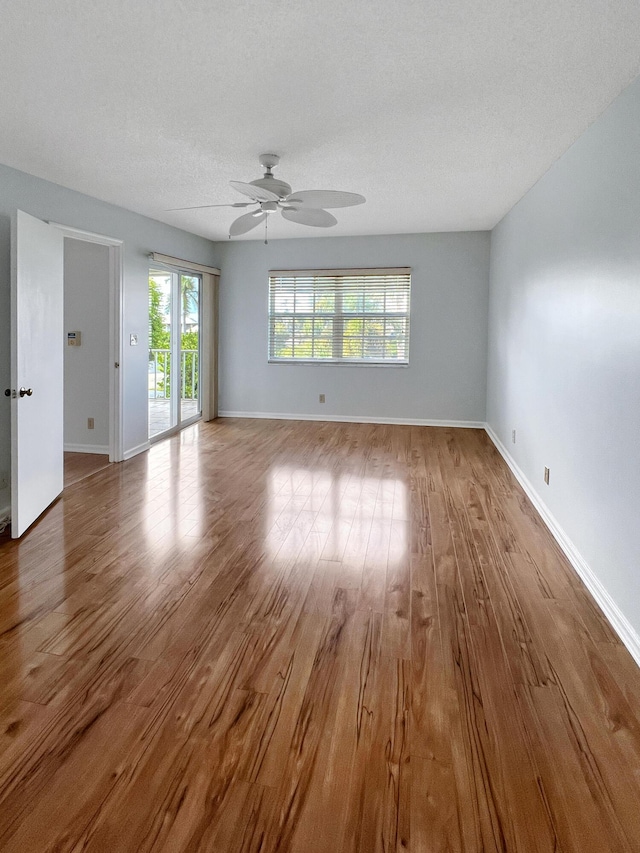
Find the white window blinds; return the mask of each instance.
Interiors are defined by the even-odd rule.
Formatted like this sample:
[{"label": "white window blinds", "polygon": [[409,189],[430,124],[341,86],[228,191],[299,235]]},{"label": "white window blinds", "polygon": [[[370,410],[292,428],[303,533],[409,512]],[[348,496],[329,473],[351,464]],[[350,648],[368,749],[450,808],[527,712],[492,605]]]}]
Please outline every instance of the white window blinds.
[{"label": "white window blinds", "polygon": [[301,270],[271,270],[269,276],[269,362],[299,362],[408,364],[411,268],[387,269]]}]

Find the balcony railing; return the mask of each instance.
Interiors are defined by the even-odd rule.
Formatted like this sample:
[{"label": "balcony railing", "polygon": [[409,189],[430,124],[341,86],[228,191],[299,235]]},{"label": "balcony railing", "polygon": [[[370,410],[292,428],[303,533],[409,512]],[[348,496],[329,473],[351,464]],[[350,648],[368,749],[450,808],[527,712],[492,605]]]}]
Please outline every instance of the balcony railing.
[{"label": "balcony railing", "polygon": [[[172,358],[170,349],[149,349],[148,394],[150,399],[170,399],[171,393],[171,368]],[[181,399],[193,401],[198,399],[199,378],[199,355],[198,350],[181,350],[180,357]]]}]

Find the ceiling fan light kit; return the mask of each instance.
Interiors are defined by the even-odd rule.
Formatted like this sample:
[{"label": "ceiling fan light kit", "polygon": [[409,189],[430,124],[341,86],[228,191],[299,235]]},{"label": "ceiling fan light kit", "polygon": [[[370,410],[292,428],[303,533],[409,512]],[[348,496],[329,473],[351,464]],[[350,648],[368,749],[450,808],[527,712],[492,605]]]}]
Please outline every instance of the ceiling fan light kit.
[{"label": "ceiling fan light kit", "polygon": [[229,231],[229,238],[247,233],[261,223],[265,223],[265,245],[267,241],[268,215],[279,211],[286,220],[300,224],[316,227],[328,228],[337,224],[337,219],[325,209],[354,206],[365,202],[365,197],[355,193],[327,190],[310,190],[293,193],[290,184],[274,177],[272,170],[279,164],[280,156],[273,154],[261,154],[258,160],[265,170],[263,177],[248,183],[239,181],[230,181],[231,186],[252,200],[248,202],[239,202],[227,205],[217,204],[175,209],[173,210],[187,210],[216,207],[250,207],[255,204],[256,209],[240,216],[232,222]]}]

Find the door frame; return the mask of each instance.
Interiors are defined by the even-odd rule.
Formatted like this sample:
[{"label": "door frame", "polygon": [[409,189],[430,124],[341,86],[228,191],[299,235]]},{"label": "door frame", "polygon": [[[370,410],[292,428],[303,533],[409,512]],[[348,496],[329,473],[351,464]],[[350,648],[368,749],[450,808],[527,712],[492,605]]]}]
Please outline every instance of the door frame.
[{"label": "door frame", "polygon": [[123,383],[122,378],[123,352],[123,287],[124,283],[123,250],[123,241],[118,239],[49,221],[48,224],[61,231],[65,237],[109,247],[109,345],[110,374],[109,387],[109,462],[119,462],[123,460],[123,417],[122,394]]}]

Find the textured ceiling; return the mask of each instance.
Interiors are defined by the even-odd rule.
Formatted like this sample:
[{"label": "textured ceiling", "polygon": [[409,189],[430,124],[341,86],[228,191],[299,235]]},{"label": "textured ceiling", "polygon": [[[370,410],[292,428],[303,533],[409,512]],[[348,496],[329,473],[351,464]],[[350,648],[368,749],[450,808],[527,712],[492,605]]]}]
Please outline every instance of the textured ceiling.
[{"label": "textured ceiling", "polygon": [[337,211],[338,225],[328,231],[290,223],[277,216],[271,220],[269,237],[345,235],[484,229],[491,228],[640,71],[640,4],[635,0],[441,0],[234,0],[2,0],[0,34],[0,162],[213,239],[224,239],[236,211],[229,209],[167,214],[166,208],[243,200],[227,185],[230,179],[249,181],[260,176],[257,155],[266,151],[283,156],[276,175],[298,189],[341,189],[366,195],[366,205]]}]

